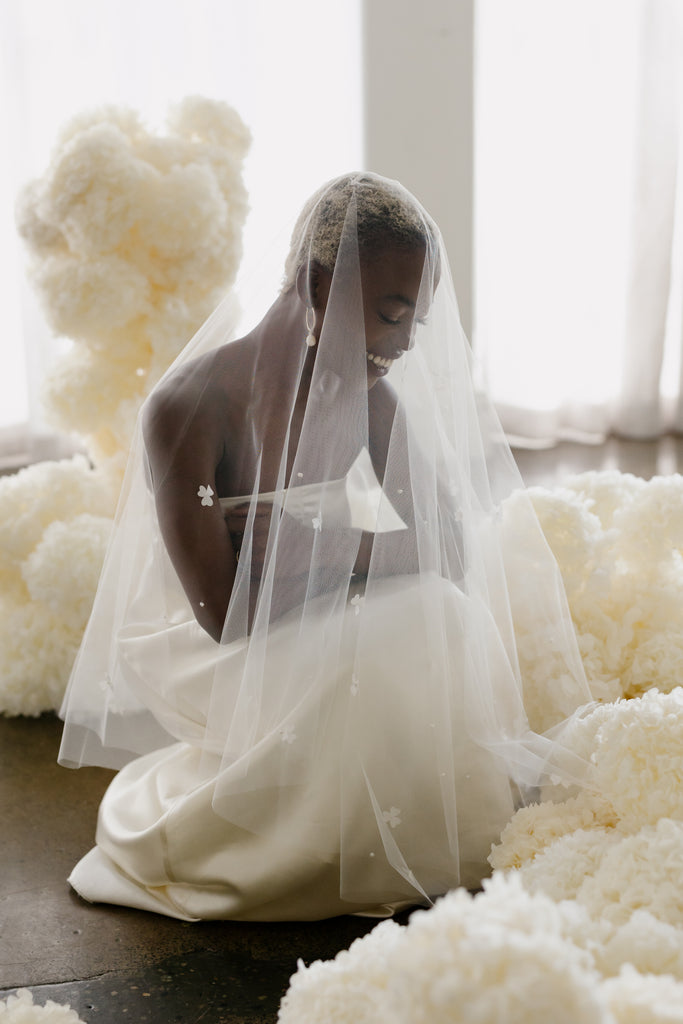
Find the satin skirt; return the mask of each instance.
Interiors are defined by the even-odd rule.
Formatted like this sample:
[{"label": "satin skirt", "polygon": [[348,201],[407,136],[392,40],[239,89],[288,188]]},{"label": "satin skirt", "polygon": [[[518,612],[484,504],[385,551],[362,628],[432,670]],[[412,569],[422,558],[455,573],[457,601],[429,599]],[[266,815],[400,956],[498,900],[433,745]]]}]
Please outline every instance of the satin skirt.
[{"label": "satin skirt", "polygon": [[[364,629],[373,642],[358,646],[358,608],[348,604],[342,640],[327,673],[277,728],[265,731],[250,750],[248,772],[239,760],[232,765],[206,742],[208,680],[223,676],[227,693],[240,674],[246,654],[244,641],[223,646],[214,643],[193,621],[173,623],[173,648],[179,655],[163,667],[178,678],[165,680],[156,713],[179,742],[130,762],[113,780],[100,805],[95,847],[79,862],[68,881],[85,900],[132,906],[185,920],[226,919],[259,921],[314,920],[354,912],[385,917],[404,907],[426,903],[460,884],[474,889],[489,872],[486,858],[514,810],[512,788],[503,764],[471,736],[464,680],[455,675],[441,681],[447,704],[424,682],[434,671],[433,635],[424,616],[425,597],[447,611],[446,665],[463,666],[467,661],[468,599],[447,580],[399,577],[383,581],[364,614]],[[163,633],[140,632],[122,639],[121,656],[151,696]],[[282,748],[316,731],[316,752],[295,784],[282,785]],[[272,628],[271,670],[275,674],[301,639],[298,623],[284,621]],[[311,658],[321,660],[321,636],[311,635]],[[361,710],[351,715],[360,679],[363,688]]]}]

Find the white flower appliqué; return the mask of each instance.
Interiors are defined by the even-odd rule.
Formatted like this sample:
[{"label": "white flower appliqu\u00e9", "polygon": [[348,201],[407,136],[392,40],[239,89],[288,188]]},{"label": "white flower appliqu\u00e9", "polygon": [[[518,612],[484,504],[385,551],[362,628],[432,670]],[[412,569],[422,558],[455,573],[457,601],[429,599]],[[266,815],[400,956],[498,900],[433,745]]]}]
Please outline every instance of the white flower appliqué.
[{"label": "white flower appliqu\u00e9", "polygon": [[291,725],[285,725],[280,731],[280,736],[283,743],[292,744],[296,739],[296,733]]},{"label": "white flower appliqu\u00e9", "polygon": [[201,498],[201,506],[213,506],[213,496],[214,492],[210,485],[201,485],[198,490],[197,496]]},{"label": "white flower appliqu\u00e9", "polygon": [[382,814],[383,821],[388,824],[393,829],[400,825],[402,820],[400,816],[401,812],[399,808],[392,806],[389,811],[383,811]]},{"label": "white flower appliqu\u00e9", "polygon": [[312,518],[312,524],[315,531],[321,532],[322,522],[320,517],[317,516]]},{"label": "white flower appliqu\u00e9", "polygon": [[360,609],[365,599],[364,596],[358,595],[360,594],[355,594],[353,598],[351,598],[350,603],[354,608],[355,615],[358,615],[360,613]]}]

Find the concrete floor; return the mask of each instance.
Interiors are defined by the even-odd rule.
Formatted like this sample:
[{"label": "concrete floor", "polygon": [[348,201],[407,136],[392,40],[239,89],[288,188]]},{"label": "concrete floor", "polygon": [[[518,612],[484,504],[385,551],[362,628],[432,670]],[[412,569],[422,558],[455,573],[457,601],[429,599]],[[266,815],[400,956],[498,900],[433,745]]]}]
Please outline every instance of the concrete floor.
[{"label": "concrete floor", "polygon": [[[195,1024],[252,1024],[275,1021],[280,1000],[298,961],[332,957],[376,924],[371,919],[343,918],[312,924],[243,924],[227,922],[188,924],[134,910],[86,904],[71,892],[65,880],[73,864],[92,846],[98,803],[113,773],[98,769],[65,770],[55,764],[61,729],[58,719],[50,715],[35,719],[0,719],[0,1000],[20,986],[32,989],[35,1002],[68,1002],[88,1024],[130,1021],[139,1024]],[[666,439],[655,444],[612,440],[593,449],[567,443],[550,450],[515,453],[523,475],[528,484],[560,484],[567,475],[589,469],[617,468],[646,477],[683,468],[683,440]]]},{"label": "concrete floor", "polygon": [[347,917],[318,923],[246,924],[226,922],[186,923],[131,909],[89,905],[71,891],[65,880],[74,863],[92,846],[98,804],[113,772],[88,767],[75,772],[55,764],[62,726],[55,716],[47,715],[37,718],[0,718],[0,815],[2,870],[0,877],[0,999],[21,985],[33,990],[35,1003],[51,999],[69,1003],[87,1022],[193,1022],[201,1020],[213,1024],[248,1024],[275,1020],[279,1002],[298,959],[329,958],[376,924],[372,920]]}]

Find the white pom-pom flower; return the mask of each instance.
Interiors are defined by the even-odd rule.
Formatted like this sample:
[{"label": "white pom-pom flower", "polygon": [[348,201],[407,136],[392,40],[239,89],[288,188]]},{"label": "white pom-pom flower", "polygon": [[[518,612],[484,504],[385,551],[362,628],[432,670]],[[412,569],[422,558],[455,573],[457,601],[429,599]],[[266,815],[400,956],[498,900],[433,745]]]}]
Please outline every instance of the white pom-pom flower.
[{"label": "white pom-pom flower", "polygon": [[[114,457],[119,430],[108,432],[110,407],[143,398],[218,303],[235,279],[241,255],[241,234],[247,210],[246,193],[240,173],[250,134],[235,111],[225,103],[192,96],[169,115],[169,134],[157,136],[146,129],[134,112],[110,107],[77,117],[63,130],[46,175],[26,188],[17,206],[18,225],[32,257],[32,277],[53,330],[85,345],[98,366],[78,364],[78,379],[56,368],[49,386],[50,408],[57,411],[56,426],[83,434],[93,457]],[[84,383],[105,377],[113,361],[114,369],[106,386],[107,400],[103,408],[94,403]],[[124,450],[130,438],[125,436],[119,441]]]},{"label": "white pom-pom flower", "polygon": [[653,690],[634,700],[622,700],[611,706],[609,715],[603,716],[596,737],[594,781],[597,787],[614,808],[623,829],[632,831],[647,823],[654,824],[661,818],[673,818],[683,822],[683,690],[679,687],[666,695]]},{"label": "white pom-pom flower", "polygon": [[93,470],[81,455],[67,461],[40,463],[0,480],[0,702],[0,713],[35,715],[58,709],[94,596],[116,499],[118,480],[102,469]]},{"label": "white pom-pom flower", "polygon": [[44,1005],[34,1003],[32,993],[26,989],[19,989],[15,994],[0,1002],[0,1024],[85,1024],[74,1010],[68,1005],[59,1004],[48,999]]},{"label": "white pom-pom flower", "polygon": [[70,630],[77,634],[83,631],[89,617],[112,526],[112,520],[83,513],[68,522],[56,521],[50,524],[39,543],[22,567],[22,573],[32,600],[43,603]]},{"label": "white pom-pom flower", "polygon": [[34,601],[13,605],[3,601],[0,605],[0,712],[10,716],[17,715],[36,716],[59,708],[82,635],[67,628],[61,619],[46,606]]},{"label": "white pom-pom flower", "polygon": [[577,894],[577,900],[595,917],[601,917],[616,925],[625,924],[636,910],[647,910],[660,921],[683,928],[683,822],[663,819],[654,826],[646,826],[636,833],[625,837],[605,851],[594,875],[585,878]]},{"label": "white pom-pom flower", "polygon": [[406,939],[406,930],[391,920],[381,923],[367,935],[354,941],[349,949],[340,952],[334,960],[326,962],[316,961],[306,968],[300,960],[297,972],[291,977],[289,989],[282,1001],[278,1018],[280,1024],[341,1024],[379,1024],[387,1019],[387,989],[394,971],[393,959],[397,946]]},{"label": "white pom-pom flower", "polygon": [[[680,608],[683,601],[683,477],[655,478],[648,482],[624,473],[585,473],[566,482],[564,489],[550,492],[536,487],[531,494],[541,525],[560,567],[586,673],[594,697],[603,701],[640,694],[653,687],[668,692],[681,681],[683,637],[680,625]],[[545,700],[542,685],[535,679],[533,690],[535,702]]]},{"label": "white pom-pom flower", "polygon": [[112,517],[135,422],[142,400],[234,282],[241,254],[241,233],[248,206],[241,171],[250,134],[235,111],[226,103],[191,97],[171,112],[168,135],[154,135],[131,110],[109,107],[77,116],[62,130],[45,176],[25,188],[17,204],[17,222],[30,254],[32,277],[52,329],[74,340],[71,350],[52,369],[46,385],[46,411],[59,429],[80,434],[97,469],[82,459],[37,465],[0,480],[0,712],[35,714],[58,707],[94,593],[108,525],[104,520]]},{"label": "white pom-pom flower", "polygon": [[576,945],[570,937],[584,922],[585,912],[574,904],[557,905],[547,898],[526,894],[516,878],[499,876],[486,883],[485,892],[474,899],[461,889],[441,899],[430,912],[414,914],[405,930],[382,931],[384,924],[334,961],[300,969],[281,1005],[280,1024],[359,1024],[382,1024],[389,1020],[402,1024],[457,1024],[475,1021],[479,1024],[548,1024],[614,1024],[603,999],[590,954]]},{"label": "white pom-pom flower", "polygon": [[570,904],[557,905],[548,898],[525,893],[515,875],[508,877],[498,876],[485,883],[485,892],[473,898],[461,890],[442,898],[430,912],[414,914],[407,929],[406,941],[396,950],[392,1013],[385,1018],[412,1024],[447,1024],[472,1021],[491,1024],[504,1020],[508,1024],[565,1024],[609,1022],[590,955],[572,942],[569,936],[583,921],[580,909]]},{"label": "white pom-pom flower", "polygon": [[602,798],[586,791],[563,802],[546,801],[519,809],[502,832],[500,844],[494,846],[488,859],[494,869],[505,870],[519,867],[532,860],[559,838],[580,829],[609,828],[617,824],[617,819],[610,804]]},{"label": "white pom-pom flower", "polygon": [[537,854],[534,859],[523,864],[519,871],[521,880],[527,891],[543,893],[557,901],[574,899],[587,876],[595,874],[607,851],[623,840],[623,835],[613,828],[596,827],[588,829],[578,829],[558,838]]},{"label": "white pom-pom flower", "polygon": [[683,1024],[683,982],[663,975],[643,975],[628,964],[623,967],[619,976],[605,981],[602,986],[603,994],[617,1024]]},{"label": "white pom-pom flower", "polygon": [[112,490],[113,482],[106,474],[93,470],[83,456],[78,455],[68,460],[37,463],[14,474],[0,479],[0,573],[18,567],[31,553],[49,524],[58,519],[66,520],[82,512],[100,516],[112,516],[115,507],[116,492]]},{"label": "white pom-pom flower", "polygon": [[659,920],[648,911],[637,908],[623,925],[610,924],[604,920],[596,923],[599,934],[595,933],[596,940],[592,948],[597,967],[606,976],[617,975],[624,964],[631,963],[639,972],[647,974],[669,974],[683,981],[683,929]]}]

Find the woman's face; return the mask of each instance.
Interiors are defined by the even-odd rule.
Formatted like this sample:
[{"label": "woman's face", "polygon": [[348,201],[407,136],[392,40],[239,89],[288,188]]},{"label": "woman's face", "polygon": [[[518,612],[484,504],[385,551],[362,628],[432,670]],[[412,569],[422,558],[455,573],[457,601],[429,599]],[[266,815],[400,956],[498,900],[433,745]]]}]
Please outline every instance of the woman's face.
[{"label": "woman's face", "polygon": [[382,377],[386,376],[394,361],[402,356],[412,345],[416,322],[423,320],[427,310],[418,310],[418,300],[425,261],[425,251],[423,247],[407,250],[390,250],[376,253],[362,264],[362,284],[365,330],[368,388],[372,387]]}]

